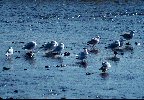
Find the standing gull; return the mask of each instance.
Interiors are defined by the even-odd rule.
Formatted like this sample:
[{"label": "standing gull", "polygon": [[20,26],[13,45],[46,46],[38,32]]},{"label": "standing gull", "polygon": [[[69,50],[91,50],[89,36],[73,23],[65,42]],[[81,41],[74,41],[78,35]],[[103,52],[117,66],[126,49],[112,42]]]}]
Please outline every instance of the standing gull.
[{"label": "standing gull", "polygon": [[23,46],[25,47],[21,48],[29,51],[33,51],[37,44],[35,43],[37,42],[32,41],[30,42]]},{"label": "standing gull", "polygon": [[100,36],[96,36],[98,37],[93,38],[89,41],[87,43],[88,45],[92,45],[93,48],[96,44],[98,44],[100,40]]},{"label": "standing gull", "polygon": [[82,48],[85,50],[77,55],[76,56],[77,58],[76,59],[82,60],[82,61],[87,58],[88,53],[89,54],[87,49],[86,48]]},{"label": "standing gull", "polygon": [[9,58],[13,53],[13,48],[11,47],[10,46],[8,50],[7,50],[5,55]]},{"label": "standing gull", "polygon": [[49,52],[55,49],[58,45],[59,44],[55,41],[51,41],[49,44],[49,42],[44,45],[44,51],[45,49],[48,53]]},{"label": "standing gull", "polygon": [[[119,35],[121,36],[125,39],[128,40],[132,39],[134,35],[134,32],[132,31],[128,32],[124,33],[126,34]],[[129,45],[129,42],[128,43]]]},{"label": "standing gull", "polygon": [[27,55],[29,57],[33,57],[34,55],[34,53],[33,52],[37,44],[35,43],[37,42],[32,41],[30,42],[23,46],[25,47],[21,48],[27,50],[26,56]]},{"label": "standing gull", "polygon": [[127,32],[124,34],[119,36],[123,36],[124,39],[129,40],[133,38],[134,34],[134,32],[133,31]]},{"label": "standing gull", "polygon": [[106,47],[109,48],[113,50],[114,50],[120,47],[120,42],[121,41],[117,40],[116,41],[108,45],[110,46]]},{"label": "standing gull", "polygon": [[62,51],[64,48],[64,44],[63,43],[59,43],[58,46],[54,47],[56,48],[50,52],[55,55],[60,55]]},{"label": "standing gull", "polygon": [[102,70],[102,72],[106,72],[111,66],[109,62],[102,62],[102,67],[98,70]]}]

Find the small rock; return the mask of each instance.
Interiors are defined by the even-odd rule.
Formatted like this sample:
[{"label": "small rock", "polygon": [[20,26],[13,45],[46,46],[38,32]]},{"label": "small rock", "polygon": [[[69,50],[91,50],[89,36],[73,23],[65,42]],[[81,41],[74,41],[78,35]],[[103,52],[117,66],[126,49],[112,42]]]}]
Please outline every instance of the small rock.
[{"label": "small rock", "polygon": [[10,84],[10,86],[14,86],[14,84]]},{"label": "small rock", "polygon": [[67,90],[63,89],[61,90],[64,92]]},{"label": "small rock", "polygon": [[121,53],[121,55],[124,55],[124,53]]},{"label": "small rock", "polygon": [[18,90],[16,90],[13,92],[18,93]]},{"label": "small rock", "polygon": [[49,68],[51,66],[45,66],[45,68]]},{"label": "small rock", "polygon": [[10,68],[3,67],[3,70],[9,70]]},{"label": "small rock", "polygon": [[14,43],[16,42],[11,42]]}]

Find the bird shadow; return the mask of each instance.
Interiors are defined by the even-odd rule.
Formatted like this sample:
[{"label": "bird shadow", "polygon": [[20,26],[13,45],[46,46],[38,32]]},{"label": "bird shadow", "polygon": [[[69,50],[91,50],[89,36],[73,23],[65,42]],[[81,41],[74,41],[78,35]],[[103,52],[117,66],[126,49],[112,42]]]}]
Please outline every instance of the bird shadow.
[{"label": "bird shadow", "polygon": [[99,52],[99,50],[95,48],[93,48],[89,50],[87,51],[94,54],[98,54]]},{"label": "bird shadow", "polygon": [[111,57],[107,57],[106,59],[108,60],[115,61],[120,61],[120,58],[115,56]]},{"label": "bird shadow", "polygon": [[13,60],[12,58],[6,57],[5,61],[6,59],[6,63],[7,62],[11,64]]},{"label": "bird shadow", "polygon": [[124,47],[124,51],[133,51],[134,49],[131,45],[127,45]]},{"label": "bird shadow", "polygon": [[105,79],[109,77],[109,73],[107,73],[103,72],[99,74],[101,78]]},{"label": "bird shadow", "polygon": [[47,53],[45,53],[44,57],[55,59],[62,59],[61,55],[63,54],[56,54],[49,52]]},{"label": "bird shadow", "polygon": [[79,65],[79,67],[83,68],[87,68],[88,64],[88,62],[86,61],[79,61],[81,62],[77,62],[75,63]]},{"label": "bird shadow", "polygon": [[25,60],[29,62],[31,64],[35,64],[35,57],[34,56],[30,56],[30,55],[26,53],[24,56]]}]

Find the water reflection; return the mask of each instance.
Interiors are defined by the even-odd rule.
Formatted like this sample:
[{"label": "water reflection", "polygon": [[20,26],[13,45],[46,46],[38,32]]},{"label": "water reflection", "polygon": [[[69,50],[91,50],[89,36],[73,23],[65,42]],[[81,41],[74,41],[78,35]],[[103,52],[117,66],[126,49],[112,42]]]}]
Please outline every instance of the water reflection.
[{"label": "water reflection", "polygon": [[79,67],[86,68],[87,68],[88,64],[88,62],[86,61],[79,61],[81,62],[77,62],[75,63],[79,65]]},{"label": "water reflection", "polygon": [[10,64],[12,64],[13,60],[12,58],[6,58],[6,60],[4,60]]},{"label": "water reflection", "polygon": [[33,55],[32,57],[26,54],[24,56],[25,60],[29,62],[29,64],[34,65],[35,63],[35,57]]},{"label": "water reflection", "polygon": [[108,57],[105,59],[117,62],[120,61],[120,58],[115,56],[113,57]]},{"label": "water reflection", "polygon": [[134,49],[132,46],[128,45],[126,46],[125,46],[124,50],[127,51],[131,51],[131,53]]},{"label": "water reflection", "polygon": [[99,50],[94,48],[90,50],[87,50],[91,53],[96,54],[100,51]]},{"label": "water reflection", "polygon": [[99,76],[100,74],[101,78],[105,79],[109,78],[109,74],[107,73],[100,73]]},{"label": "water reflection", "polygon": [[46,57],[50,58],[48,57],[56,59],[61,59],[62,58],[62,54],[60,55],[54,54],[50,52],[46,53],[45,53],[44,57]]}]

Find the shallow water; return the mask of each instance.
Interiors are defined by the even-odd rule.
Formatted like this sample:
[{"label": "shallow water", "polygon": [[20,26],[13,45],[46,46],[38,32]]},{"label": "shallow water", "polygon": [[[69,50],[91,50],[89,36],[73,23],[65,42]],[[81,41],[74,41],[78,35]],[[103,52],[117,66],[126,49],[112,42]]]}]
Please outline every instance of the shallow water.
[{"label": "shallow water", "polygon": [[[143,70],[144,64],[143,60],[144,36],[143,34],[144,30],[144,3],[142,0],[136,1],[135,0],[126,2],[122,1],[109,1],[80,0],[75,1],[47,0],[0,0],[0,44],[1,48],[0,57],[0,97],[5,98],[17,98],[21,99],[25,98],[29,99],[36,98],[41,99],[45,98],[50,99],[55,99],[66,98],[70,99],[95,98],[99,99],[112,98],[120,99],[124,98],[131,99],[137,99],[144,98],[143,88],[144,89],[143,83],[144,75],[143,76],[144,68]],[[112,51],[104,48],[115,40],[119,39],[121,34],[130,30],[135,30],[135,37],[130,41],[134,50],[124,52],[124,55],[118,55],[121,61],[115,61],[109,60],[107,59],[114,56]],[[70,56],[65,56],[58,59],[44,57],[44,52],[39,49],[45,42],[49,42],[54,39],[58,42],[63,42],[65,45],[63,52],[70,52]],[[101,37],[100,43],[95,46],[100,51],[96,54],[92,53],[88,55],[86,68],[77,64],[80,61],[76,59],[75,55],[82,51],[84,47],[90,49],[87,43],[91,38],[97,35]],[[30,41],[36,41],[38,45],[37,46],[35,55],[33,59],[27,59],[25,56],[25,51],[22,49],[23,45]],[[107,74],[101,74],[100,68],[103,61],[109,61],[112,66],[108,71]],[[10,60],[6,60],[5,53],[9,46],[13,47],[15,52]],[[3,70],[3,66],[11,69],[9,70]],[[141,44],[140,46],[134,44],[137,42]],[[48,65],[48,69],[44,67]],[[65,66],[60,67],[61,64]]]}]

